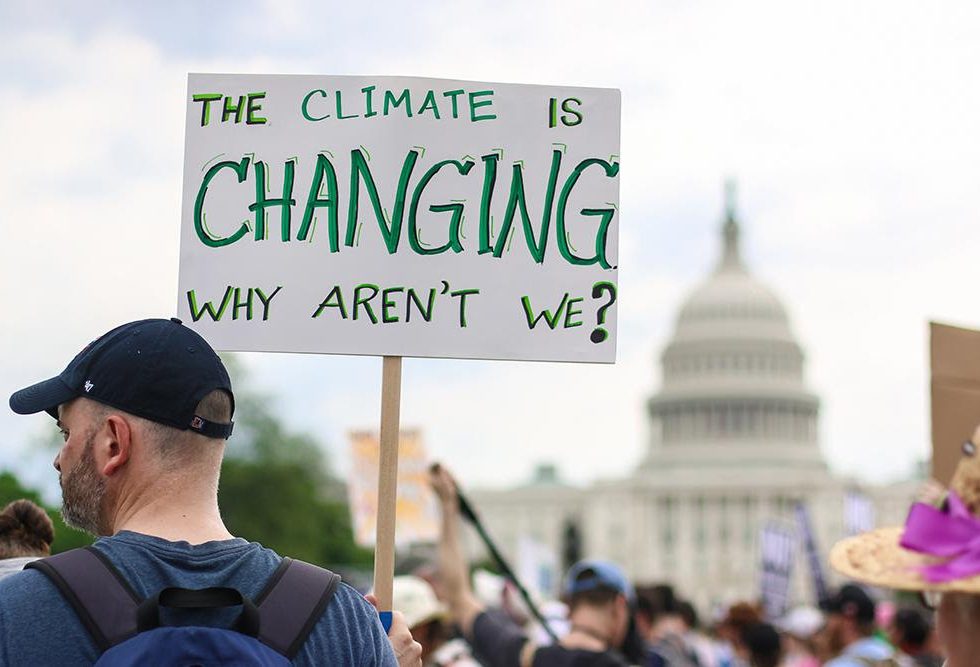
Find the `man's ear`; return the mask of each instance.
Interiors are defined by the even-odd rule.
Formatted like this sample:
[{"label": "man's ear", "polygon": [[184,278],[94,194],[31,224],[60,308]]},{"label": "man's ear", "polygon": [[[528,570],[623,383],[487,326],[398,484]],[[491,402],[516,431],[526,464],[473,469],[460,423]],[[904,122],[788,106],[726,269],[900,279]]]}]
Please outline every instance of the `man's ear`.
[{"label": "man's ear", "polygon": [[101,471],[104,476],[109,477],[119,471],[129,461],[132,445],[132,430],[127,420],[119,414],[110,414],[106,419],[103,428],[104,446],[102,450],[102,459],[97,461],[101,466]]}]

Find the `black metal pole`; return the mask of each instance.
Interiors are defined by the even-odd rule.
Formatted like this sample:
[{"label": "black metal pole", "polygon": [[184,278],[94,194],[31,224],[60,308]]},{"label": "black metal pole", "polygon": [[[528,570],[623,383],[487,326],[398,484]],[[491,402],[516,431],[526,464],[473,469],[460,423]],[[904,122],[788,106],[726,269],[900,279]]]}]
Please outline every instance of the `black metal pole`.
[{"label": "black metal pole", "polygon": [[457,494],[461,515],[472,524],[487,548],[491,556],[500,568],[506,578],[514,584],[530,611],[553,641],[558,644],[558,638],[546,620],[532,600],[528,592],[517,578],[507,562],[499,552],[469,502],[457,486]]}]

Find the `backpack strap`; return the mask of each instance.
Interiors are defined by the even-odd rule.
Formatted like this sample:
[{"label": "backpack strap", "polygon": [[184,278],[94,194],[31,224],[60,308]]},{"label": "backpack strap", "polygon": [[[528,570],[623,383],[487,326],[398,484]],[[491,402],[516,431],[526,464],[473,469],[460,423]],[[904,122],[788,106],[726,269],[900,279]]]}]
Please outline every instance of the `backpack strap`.
[{"label": "backpack strap", "polygon": [[291,660],[295,658],[303,644],[313,629],[338,587],[341,577],[330,571],[299,560],[283,558],[280,565],[256,600],[260,618],[258,639]]},{"label": "backpack strap", "polygon": [[71,605],[101,652],[137,633],[138,598],[106,556],[98,550],[90,546],[75,549],[28,563],[24,569],[36,569],[46,575]]}]

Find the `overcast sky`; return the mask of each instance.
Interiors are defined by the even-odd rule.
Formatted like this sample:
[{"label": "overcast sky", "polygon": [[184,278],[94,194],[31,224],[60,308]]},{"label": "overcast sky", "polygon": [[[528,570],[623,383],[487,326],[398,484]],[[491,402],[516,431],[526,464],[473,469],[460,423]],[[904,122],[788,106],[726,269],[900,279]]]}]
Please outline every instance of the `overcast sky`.
[{"label": "overcast sky", "polygon": [[[175,314],[186,73],[223,72],[401,75],[621,88],[623,105],[619,286],[619,362],[613,367],[537,363],[406,360],[403,378],[402,424],[422,427],[431,454],[451,464],[466,484],[499,485],[524,480],[537,462],[554,461],[573,482],[627,474],[640,459],[648,436],[642,402],[659,387],[658,358],[683,299],[706,275],[718,256],[724,178],[737,179],[744,252],[754,272],[781,295],[808,356],[807,384],[822,397],[821,445],[834,470],[878,481],[903,477],[928,451],[928,319],[980,327],[980,41],[980,4],[973,2],[764,1],[339,3],[295,2],[44,3],[8,1],[0,4],[0,302],[3,306],[0,394],[56,374],[86,342],[124,320]],[[277,396],[276,408],[292,426],[318,434],[341,472],[347,467],[346,432],[378,423],[381,364],[377,358],[243,354],[255,387]],[[19,417],[0,411],[0,462],[35,482],[53,481],[49,453],[37,454],[27,444],[50,424],[45,416]]]}]

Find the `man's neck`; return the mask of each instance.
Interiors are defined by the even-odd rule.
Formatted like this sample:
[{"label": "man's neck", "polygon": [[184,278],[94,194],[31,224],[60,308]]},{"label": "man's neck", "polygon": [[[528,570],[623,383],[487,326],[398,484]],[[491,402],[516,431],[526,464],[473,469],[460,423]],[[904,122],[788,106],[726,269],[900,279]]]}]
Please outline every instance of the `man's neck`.
[{"label": "man's neck", "polygon": [[577,648],[595,651],[604,651],[611,647],[611,635],[608,618],[604,610],[596,609],[586,606],[582,606],[574,611],[570,618],[571,624],[570,632],[562,640],[561,644],[567,648]]},{"label": "man's neck", "polygon": [[215,492],[210,489],[196,489],[187,485],[169,485],[158,483],[145,487],[138,493],[129,494],[128,499],[118,503],[111,526],[111,534],[125,530],[153,536],[170,541],[186,541],[192,544],[200,544],[211,541],[225,540],[233,537],[225,526],[220,516]]}]

